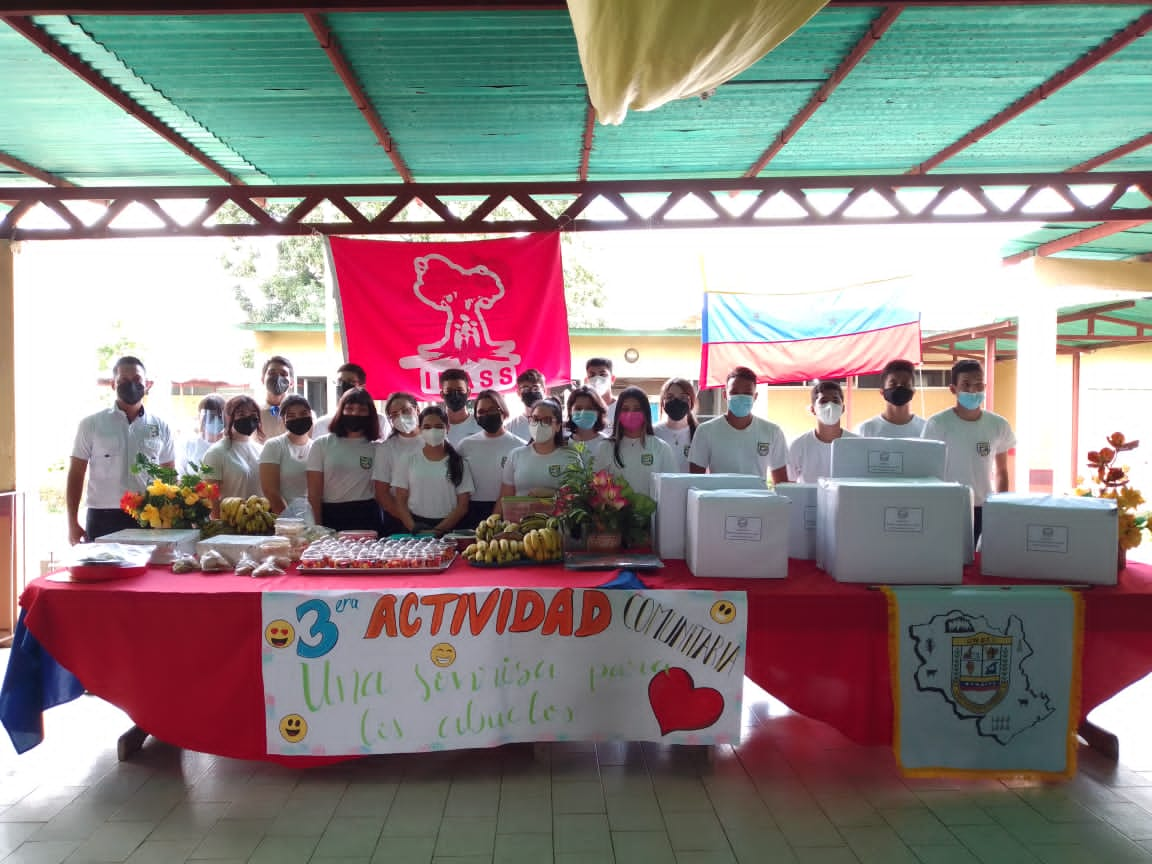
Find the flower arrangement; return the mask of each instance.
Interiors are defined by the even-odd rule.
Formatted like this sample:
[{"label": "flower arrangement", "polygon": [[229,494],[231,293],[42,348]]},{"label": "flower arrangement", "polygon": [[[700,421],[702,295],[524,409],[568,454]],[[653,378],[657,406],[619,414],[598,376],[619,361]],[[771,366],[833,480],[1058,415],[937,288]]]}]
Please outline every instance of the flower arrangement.
[{"label": "flower arrangement", "polygon": [[569,537],[590,533],[619,534],[626,545],[636,545],[646,537],[651,515],[655,512],[656,504],[652,498],[631,488],[625,478],[614,475],[606,469],[593,470],[591,455],[582,441],[571,445],[577,456],[563,470],[561,483],[557,491],[552,515],[558,518]]},{"label": "flower arrangement", "polygon": [[120,507],[144,528],[167,529],[181,529],[200,528],[209,522],[213,500],[219,497],[218,485],[205,478],[212,470],[194,463],[189,463],[190,472],[179,476],[175,469],[163,467],[152,462],[139,453],[131,469],[134,474],[146,473],[151,479],[145,493],[126,492],[120,502]]},{"label": "flower arrangement", "polygon": [[1140,441],[1128,441],[1122,433],[1115,432],[1107,437],[1108,446],[1087,453],[1087,465],[1095,471],[1088,484],[1084,486],[1084,478],[1078,478],[1079,485],[1075,493],[1080,496],[1108,498],[1116,501],[1119,518],[1119,544],[1121,549],[1128,550],[1140,546],[1144,529],[1150,525],[1148,512],[1137,512],[1137,508],[1144,504],[1145,500],[1140,492],[1128,485],[1130,481],[1127,466],[1117,466],[1116,461],[1120,453],[1137,449]]}]

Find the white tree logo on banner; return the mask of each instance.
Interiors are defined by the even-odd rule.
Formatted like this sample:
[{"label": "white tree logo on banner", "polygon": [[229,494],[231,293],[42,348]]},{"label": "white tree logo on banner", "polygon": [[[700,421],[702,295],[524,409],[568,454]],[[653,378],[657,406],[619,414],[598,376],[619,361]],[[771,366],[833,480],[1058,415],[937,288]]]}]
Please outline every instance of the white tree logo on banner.
[{"label": "white tree logo on banner", "polygon": [[929,622],[908,627],[919,664],[914,675],[917,689],[922,692],[934,691],[942,695],[959,719],[976,719],[976,733],[1005,745],[1015,736],[1053,714],[1054,710],[1047,693],[1034,691],[1022,666],[1034,652],[1026,640],[1021,619],[1010,615],[1005,629],[994,628],[985,617],[954,611],[946,614],[933,616]]},{"label": "white tree logo on banner", "polygon": [[417,345],[417,354],[399,358],[401,368],[421,370],[421,392],[428,394],[439,393],[438,374],[447,369],[465,369],[481,387],[510,387],[514,384],[519,355],[515,353],[516,340],[493,339],[484,314],[505,296],[505,287],[499,276],[483,264],[466,269],[441,254],[430,254],[413,259],[416,276],[412,291],[421,302],[445,314],[444,328],[438,341]]}]

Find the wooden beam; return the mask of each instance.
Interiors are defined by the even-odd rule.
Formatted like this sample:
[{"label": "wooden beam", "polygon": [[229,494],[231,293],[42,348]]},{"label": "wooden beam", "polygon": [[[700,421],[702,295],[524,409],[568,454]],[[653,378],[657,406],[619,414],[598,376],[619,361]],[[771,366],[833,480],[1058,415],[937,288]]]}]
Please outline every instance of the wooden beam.
[{"label": "wooden beam", "polygon": [[1102,165],[1148,146],[1152,145],[1152,131],[1135,139],[1067,169],[1071,172],[1081,172],[1090,171]]},{"label": "wooden beam", "polygon": [[582,136],[580,162],[578,176],[579,182],[586,182],[588,178],[591,152],[593,147],[595,124],[595,110],[590,101],[586,98],[586,103],[583,134]]},{"label": "wooden beam", "polygon": [[1075,232],[1025,251],[1006,257],[1001,261],[1005,265],[1016,264],[1034,257],[1045,257],[1143,225],[1148,220],[1132,220],[1105,223]]},{"label": "wooden beam", "polygon": [[43,170],[8,153],[0,151],[0,164],[53,186],[67,188],[72,188],[77,185],[62,177]]}]

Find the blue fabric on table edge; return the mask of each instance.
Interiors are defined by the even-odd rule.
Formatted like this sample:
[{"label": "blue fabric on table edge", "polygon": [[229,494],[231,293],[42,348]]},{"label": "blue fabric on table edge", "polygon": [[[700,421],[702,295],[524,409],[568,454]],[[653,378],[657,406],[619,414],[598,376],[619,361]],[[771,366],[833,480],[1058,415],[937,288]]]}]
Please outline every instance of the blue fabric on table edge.
[{"label": "blue fabric on table edge", "polygon": [[621,570],[613,577],[608,581],[596,587],[604,589],[639,590],[644,590],[649,587],[638,577],[634,571],[628,570]]},{"label": "blue fabric on table edge", "polygon": [[44,737],[42,713],[47,709],[75,699],[83,694],[85,688],[77,678],[53,659],[43,648],[25,625],[25,610],[21,609],[15,630],[7,669],[0,692],[0,721],[7,731],[17,753],[23,753],[41,743]]}]

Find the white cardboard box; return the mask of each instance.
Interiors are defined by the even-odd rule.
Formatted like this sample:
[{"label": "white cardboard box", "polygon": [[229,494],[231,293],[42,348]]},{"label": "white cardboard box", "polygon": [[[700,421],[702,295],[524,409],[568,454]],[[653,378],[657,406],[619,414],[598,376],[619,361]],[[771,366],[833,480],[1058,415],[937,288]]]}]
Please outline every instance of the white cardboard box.
[{"label": "white cardboard box", "polygon": [[834,478],[940,478],[944,476],[946,447],[943,442],[931,440],[866,437],[842,437],[832,441],[830,476]]},{"label": "white cardboard box", "polygon": [[961,484],[930,480],[876,480],[827,478],[819,480],[817,525],[819,564],[839,582],[861,582],[873,584],[960,584],[972,534],[972,501],[970,488]]},{"label": "white cardboard box", "polygon": [[652,520],[652,543],[656,554],[663,559],[685,559],[687,495],[689,489],[767,489],[765,478],[756,475],[726,474],[654,473],[652,477],[652,497],[658,506]]},{"label": "white cardboard box", "polygon": [[155,565],[171,564],[178,554],[192,554],[200,537],[200,529],[152,529],[141,528],[121,530],[95,539],[98,543],[117,543],[127,545],[156,545],[155,549],[151,556],[149,563]]},{"label": "white cardboard box", "polygon": [[696,577],[776,579],[786,578],[788,569],[788,538],[791,501],[769,490],[713,490],[689,489],[687,496],[687,564]]},{"label": "white cardboard box", "polygon": [[984,575],[1061,582],[1113,585],[1117,582],[1118,511],[1114,500],[1074,496],[1044,496],[1019,493],[1002,493],[989,496],[983,506],[981,571]]},{"label": "white cardboard box", "polygon": [[813,483],[783,483],[774,485],[776,493],[791,500],[789,532],[789,557],[798,559],[811,560],[816,558],[817,528],[817,485]]}]

